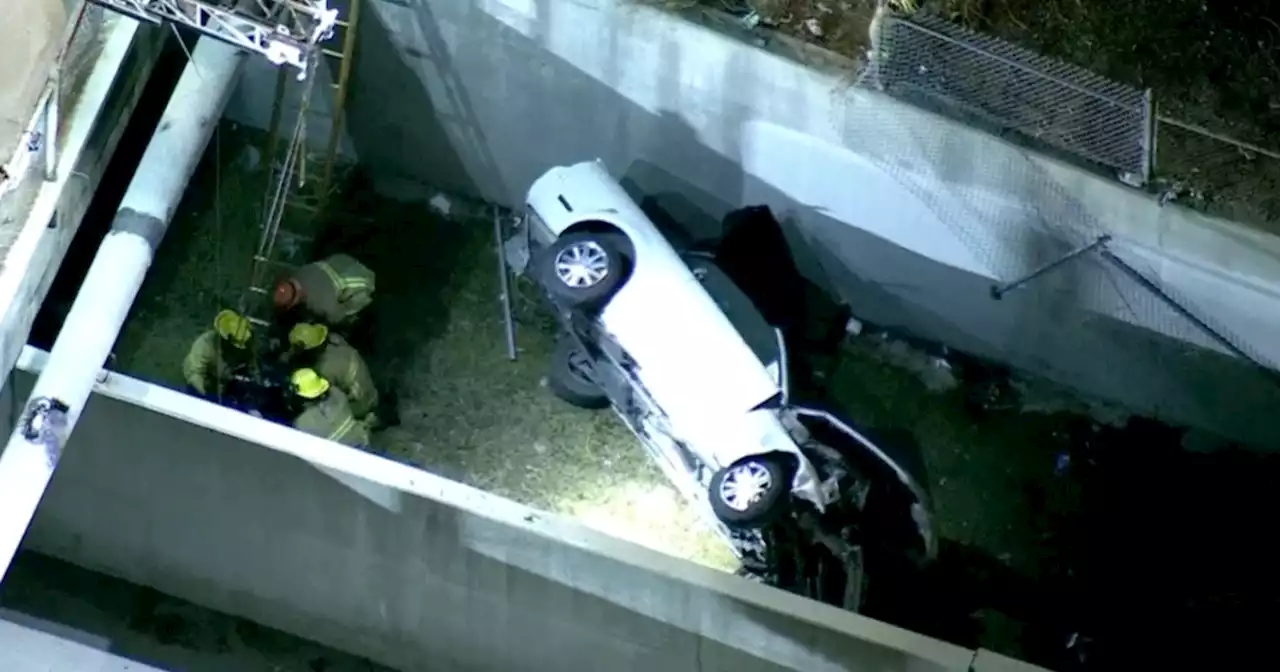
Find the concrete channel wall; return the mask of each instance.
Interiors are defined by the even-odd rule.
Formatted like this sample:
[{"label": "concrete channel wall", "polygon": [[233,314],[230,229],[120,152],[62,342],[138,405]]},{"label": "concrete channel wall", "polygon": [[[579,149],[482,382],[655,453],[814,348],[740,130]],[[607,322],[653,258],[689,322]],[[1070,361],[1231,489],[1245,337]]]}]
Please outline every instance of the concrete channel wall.
[{"label": "concrete channel wall", "polygon": [[35,197],[20,219],[2,224],[15,230],[0,266],[0,372],[10,372],[28,338],[38,312],[63,261],[155,65],[166,32],[122,18],[108,22],[103,34],[103,48],[72,109],[64,109],[57,180],[40,182]]},{"label": "concrete channel wall", "polygon": [[33,0],[14,4],[6,20],[0,26],[0,53],[6,63],[22,64],[24,67],[6,67],[0,70],[0,165],[8,164],[15,151],[22,151],[25,140],[20,138],[35,111],[42,92],[45,88],[64,34],[68,18],[63,0]]},{"label": "concrete channel wall", "polygon": [[1078,263],[998,302],[989,297],[993,281],[1011,279],[1065,251],[1032,225],[1070,227],[1085,218],[1115,235],[1114,247],[1268,361],[1280,361],[1280,312],[1279,308],[1280,240],[1156,201],[1123,185],[1025,152],[996,138],[849,85],[849,71],[816,69],[650,7],[621,0],[370,0],[365,6],[347,112],[348,130],[363,164],[388,191],[412,197],[424,182],[518,207],[525,187],[550,165],[601,157],[633,192],[695,229],[711,229],[726,210],[745,205],[766,203],[791,225],[807,272],[839,294],[863,317],[1055,379],[1085,392],[1170,420],[1264,446],[1280,446],[1280,424],[1264,421],[1280,399],[1280,390],[1256,370],[1215,352],[1212,341],[1135,282],[1096,259]]},{"label": "concrete channel wall", "polygon": [[[1006,659],[953,646],[627,543],[474,489],[129,378],[111,373],[86,408],[25,543],[30,549],[405,670],[655,670],[886,670],[1034,669]],[[1,404],[12,424],[15,399],[24,398],[46,354],[28,347]]]}]

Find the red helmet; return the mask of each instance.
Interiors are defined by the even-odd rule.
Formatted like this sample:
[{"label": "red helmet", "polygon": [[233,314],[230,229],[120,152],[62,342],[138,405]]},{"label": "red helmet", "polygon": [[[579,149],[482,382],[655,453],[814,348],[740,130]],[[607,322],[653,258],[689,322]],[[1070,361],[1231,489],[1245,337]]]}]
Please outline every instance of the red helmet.
[{"label": "red helmet", "polygon": [[278,310],[285,311],[291,310],[298,305],[302,298],[302,293],[301,288],[297,282],[289,277],[278,281],[274,288],[273,297],[273,301],[275,306]]}]

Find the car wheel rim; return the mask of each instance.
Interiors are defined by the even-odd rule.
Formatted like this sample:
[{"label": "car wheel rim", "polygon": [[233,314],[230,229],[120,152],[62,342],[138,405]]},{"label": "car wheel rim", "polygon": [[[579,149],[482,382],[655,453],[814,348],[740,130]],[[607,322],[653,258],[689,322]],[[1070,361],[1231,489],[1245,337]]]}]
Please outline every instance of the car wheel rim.
[{"label": "car wheel rim", "polygon": [[749,462],[729,468],[720,484],[719,495],[722,501],[733,510],[741,512],[746,510],[761,499],[772,486],[772,479],[768,469],[756,462]]},{"label": "car wheel rim", "polygon": [[575,348],[569,351],[567,359],[567,365],[569,373],[576,379],[582,382],[592,382],[593,365],[591,361],[581,349]]},{"label": "car wheel rim", "polygon": [[555,272],[560,281],[566,286],[577,289],[589,288],[599,284],[608,276],[608,253],[595,241],[580,241],[567,246],[555,256]]}]

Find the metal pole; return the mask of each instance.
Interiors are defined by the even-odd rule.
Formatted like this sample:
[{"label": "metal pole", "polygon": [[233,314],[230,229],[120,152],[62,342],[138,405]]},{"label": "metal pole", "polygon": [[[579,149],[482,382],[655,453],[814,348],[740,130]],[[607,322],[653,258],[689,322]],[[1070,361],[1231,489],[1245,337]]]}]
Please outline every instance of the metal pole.
[{"label": "metal pole", "polygon": [[1157,110],[1153,90],[1149,88],[1144,91],[1144,110],[1147,117],[1144,125],[1142,143],[1143,152],[1141,170],[1142,185],[1146,186],[1152,178],[1155,169],[1157,128]]},{"label": "metal pole", "polygon": [[1035,270],[1023,277],[1003,285],[993,285],[990,290],[992,298],[998,300],[1002,299],[1004,295],[1025,285],[1059,267],[1083,255],[1103,246],[1111,240],[1111,236],[1107,234],[1101,236],[1090,244],[1076,249],[1057,259]]},{"label": "metal pole", "polygon": [[1280,383],[1280,374],[1274,370],[1266,363],[1246,352],[1227,338],[1220,332],[1190,311],[1158,285],[1122,259],[1107,250],[1102,250],[1101,256],[1113,264],[1141,286],[1155,295],[1181,316],[1189,321],[1229,352],[1257,366],[1276,382]]},{"label": "metal pole", "polygon": [[45,111],[44,126],[44,157],[43,176],[46,181],[55,181],[57,177],[59,120],[60,112],[60,95],[62,67],[62,60],[60,57],[51,78],[51,90]]},{"label": "metal pole", "polygon": [[493,225],[500,282],[500,300],[502,307],[508,359],[513,362],[517,359],[510,287],[509,273],[505,253],[504,242],[502,234],[501,216],[498,206],[493,206]]}]

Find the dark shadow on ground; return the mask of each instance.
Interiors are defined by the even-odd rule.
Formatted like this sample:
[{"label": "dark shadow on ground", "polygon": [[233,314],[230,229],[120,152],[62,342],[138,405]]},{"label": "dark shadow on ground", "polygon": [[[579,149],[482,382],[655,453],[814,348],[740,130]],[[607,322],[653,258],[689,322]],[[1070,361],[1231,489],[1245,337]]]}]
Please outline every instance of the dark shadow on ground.
[{"label": "dark shadow on ground", "polygon": [[[460,264],[480,256],[493,245],[482,222],[455,221],[441,216],[422,203],[396,203],[377,198],[365,176],[359,175],[327,218],[313,258],[341,252],[355,256],[377,273],[377,295],[371,308],[372,339],[366,357],[384,389],[395,389],[404,384],[395,373],[405,371],[407,360],[420,355],[421,346],[436,340],[448,328],[451,306],[460,290]],[[414,375],[430,377],[432,371],[419,368]],[[377,220],[360,216],[375,211]]]},{"label": "dark shadow on ground", "polygon": [[51,348],[101,242],[110,229],[117,209],[186,63],[184,54],[176,39],[168,39],[120,139],[114,155],[102,174],[102,178],[53,282],[44,304],[38,314],[29,337],[29,343],[44,349]]}]

